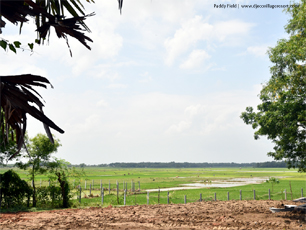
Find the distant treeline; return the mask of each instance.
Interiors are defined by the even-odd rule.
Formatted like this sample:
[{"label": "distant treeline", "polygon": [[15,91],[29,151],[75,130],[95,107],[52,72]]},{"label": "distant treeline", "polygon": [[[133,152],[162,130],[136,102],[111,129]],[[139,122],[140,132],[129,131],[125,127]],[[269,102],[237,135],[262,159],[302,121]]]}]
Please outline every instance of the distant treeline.
[{"label": "distant treeline", "polygon": [[249,163],[209,163],[206,162],[202,163],[192,163],[186,162],[182,163],[172,162],[149,162],[129,163],[119,162],[107,164],[88,165],[84,163],[78,165],[74,165],[72,166],[81,167],[102,167],[125,168],[210,168],[208,167],[217,168],[243,167],[260,168],[286,168],[288,164],[284,161],[269,161],[271,162]]}]

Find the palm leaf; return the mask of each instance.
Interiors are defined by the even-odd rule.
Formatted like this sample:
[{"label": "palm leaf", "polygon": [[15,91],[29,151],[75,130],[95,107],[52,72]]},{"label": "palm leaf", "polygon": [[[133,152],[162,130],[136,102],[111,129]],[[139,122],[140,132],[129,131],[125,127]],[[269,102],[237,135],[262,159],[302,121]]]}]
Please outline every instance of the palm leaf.
[{"label": "palm leaf", "polygon": [[[16,135],[17,152],[10,157],[10,159],[16,156],[19,152],[24,142],[24,137],[26,129],[27,121],[26,115],[27,113],[43,123],[46,132],[51,142],[54,143],[51,132],[50,131],[50,127],[61,133],[65,132],[61,129],[51,120],[43,113],[42,107],[44,106],[39,97],[41,97],[31,86],[38,86],[46,88],[46,83],[52,86],[49,81],[45,78],[40,76],[28,74],[23,74],[25,75],[0,76],[0,86],[1,109],[4,113],[4,118],[0,118],[1,126],[0,124],[2,136],[5,137],[4,142],[8,142],[9,129],[11,128],[15,131]],[[30,102],[37,106],[29,105]]]}]

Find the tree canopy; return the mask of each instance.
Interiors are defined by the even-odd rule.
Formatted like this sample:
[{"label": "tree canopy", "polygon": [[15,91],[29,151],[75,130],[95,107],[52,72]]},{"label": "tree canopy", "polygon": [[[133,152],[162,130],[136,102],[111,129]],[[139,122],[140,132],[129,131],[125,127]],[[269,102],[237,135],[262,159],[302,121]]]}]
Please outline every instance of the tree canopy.
[{"label": "tree canopy", "polygon": [[286,32],[291,36],[287,39],[280,39],[275,47],[268,50],[268,54],[273,66],[270,68],[271,76],[270,80],[264,85],[260,93],[260,98],[262,103],[257,106],[258,112],[255,112],[252,107],[247,107],[245,112],[242,113],[241,117],[245,123],[251,125],[256,130],[254,134],[255,139],[259,139],[259,136],[266,136],[275,144],[274,151],[267,153],[276,160],[286,160],[289,169],[297,167],[300,171],[306,171],[306,64],[306,46],[306,1],[302,0],[298,6],[285,10],[292,16],[285,28]]}]

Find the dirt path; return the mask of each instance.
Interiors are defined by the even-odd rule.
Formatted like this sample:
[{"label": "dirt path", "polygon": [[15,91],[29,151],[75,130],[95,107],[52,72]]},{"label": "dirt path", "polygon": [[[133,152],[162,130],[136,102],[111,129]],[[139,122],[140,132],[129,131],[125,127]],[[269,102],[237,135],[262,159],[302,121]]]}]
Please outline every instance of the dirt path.
[{"label": "dirt path", "polygon": [[[182,229],[283,229],[306,229],[305,214],[291,213],[271,213],[268,207],[280,207],[282,201],[219,201],[215,202],[202,202],[186,204],[156,205],[127,206],[118,208],[111,207],[105,208],[71,209],[42,212],[9,214],[1,214],[0,219],[0,229],[81,229]],[[286,204],[294,204],[291,202],[283,202]]]}]

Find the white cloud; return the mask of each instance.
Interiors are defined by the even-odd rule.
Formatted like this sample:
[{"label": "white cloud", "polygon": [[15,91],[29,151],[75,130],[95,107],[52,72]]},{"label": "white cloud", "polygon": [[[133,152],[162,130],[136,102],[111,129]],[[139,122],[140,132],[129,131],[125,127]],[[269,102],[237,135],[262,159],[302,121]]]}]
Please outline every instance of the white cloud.
[{"label": "white cloud", "polygon": [[123,84],[110,84],[106,87],[108,88],[113,89],[127,88],[127,85]]},{"label": "white cloud", "polygon": [[204,61],[210,59],[211,56],[204,50],[193,50],[189,56],[187,60],[180,65],[180,68],[185,69],[191,69],[195,68],[200,67],[203,62]]},{"label": "white cloud", "polygon": [[181,121],[176,125],[172,125],[168,130],[167,129],[165,133],[168,134],[176,133],[180,133],[186,130],[190,127],[191,123],[190,121]]},{"label": "white cloud", "polygon": [[[219,22],[214,25],[214,37],[220,41],[225,41],[228,37],[233,35],[238,35],[239,37],[243,35],[247,35],[250,30],[250,29],[255,25],[251,23],[247,23],[239,20],[231,20],[229,21],[223,21]],[[239,41],[241,40],[240,38]],[[235,37],[236,40],[236,36]]]},{"label": "white cloud", "polygon": [[97,104],[98,107],[107,107],[108,105],[108,103],[103,99],[102,99],[98,101]]},{"label": "white cloud", "polygon": [[[239,20],[221,21],[214,24],[210,24],[201,18],[202,16],[197,15],[193,18],[183,22],[180,29],[176,31],[172,38],[167,38],[164,43],[167,52],[165,62],[167,65],[171,65],[175,60],[177,58],[193,47],[196,47],[198,42],[203,41],[210,42],[214,43],[217,41],[222,42],[227,45],[235,44],[239,44],[241,41],[241,37],[246,36],[250,30],[253,24],[244,22]],[[208,42],[207,46],[210,47],[210,45]]]},{"label": "white cloud", "polygon": [[213,26],[203,21],[201,16],[197,15],[195,17],[183,23],[180,29],[176,31],[173,38],[167,38],[164,44],[167,51],[166,64],[171,65],[176,58],[178,56],[187,51],[191,46],[196,44],[200,40],[206,40],[210,37],[213,30]]},{"label": "white cloud", "polygon": [[268,50],[268,46],[264,46],[264,45],[262,46],[251,46],[247,48],[247,53],[253,54],[254,55],[258,57],[262,57],[266,56],[267,50]]}]

